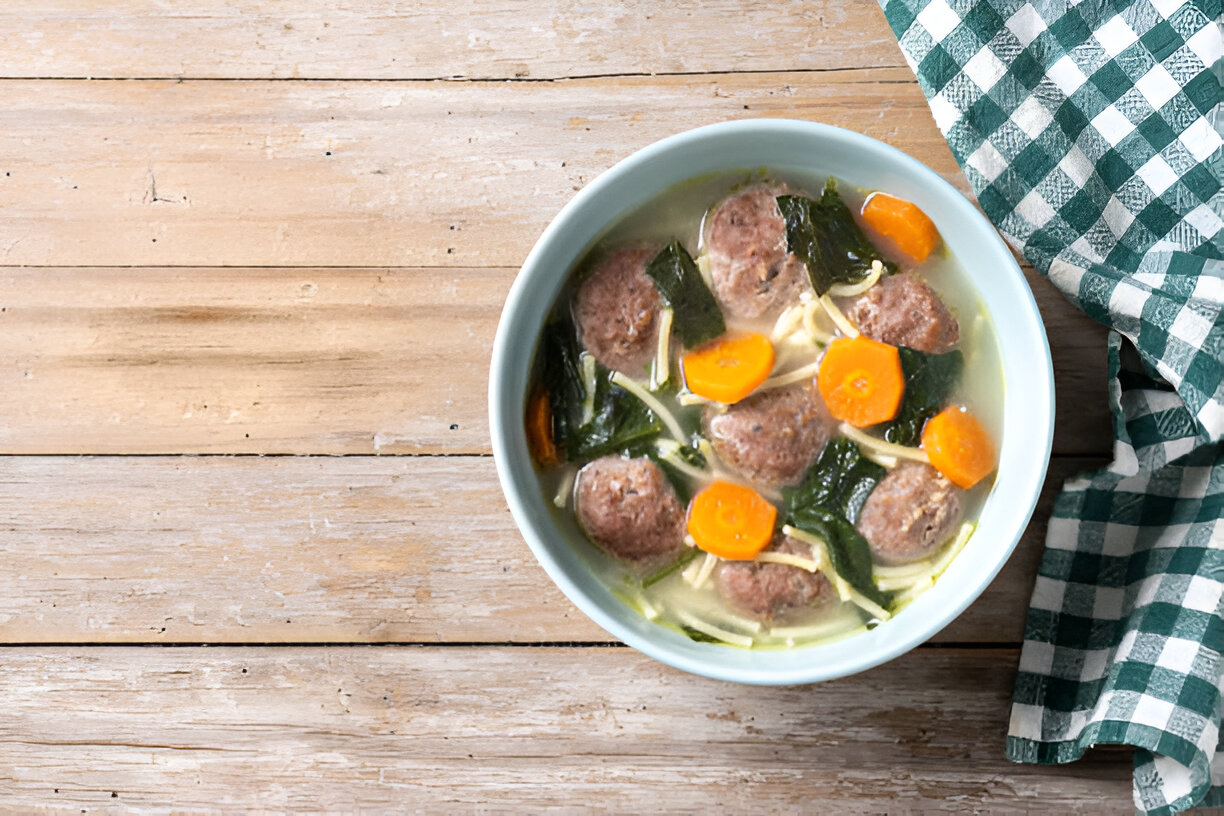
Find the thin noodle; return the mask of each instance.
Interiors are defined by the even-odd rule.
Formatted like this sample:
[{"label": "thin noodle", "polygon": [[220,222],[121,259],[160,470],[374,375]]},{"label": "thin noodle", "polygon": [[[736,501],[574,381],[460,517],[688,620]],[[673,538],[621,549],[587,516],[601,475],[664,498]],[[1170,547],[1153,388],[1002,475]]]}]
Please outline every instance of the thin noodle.
[{"label": "thin noodle", "polygon": [[844,435],[861,446],[868,448],[873,452],[884,455],[925,463],[929,463],[929,458],[924,450],[895,444],[874,437],[847,423],[842,422],[838,430]]},{"label": "thin noodle", "polygon": [[757,389],[758,391],[772,389],[787,386],[814,377],[818,370],[820,363],[816,362],[799,368],[767,379]]},{"label": "thin noodle", "polygon": [[660,321],[655,364],[652,371],[652,386],[657,387],[667,382],[670,375],[670,339],[674,315],[674,311],[669,308],[663,308],[660,313]]},{"label": "thin noodle", "polygon": [[611,381],[637,397],[651,409],[665,425],[676,440],[682,443],[686,441],[683,429],[675,418],[656,397],[638,383],[620,372],[614,372]]},{"label": "thin noodle", "polygon": [[834,284],[828,289],[828,294],[838,297],[849,297],[858,296],[873,286],[880,278],[883,271],[883,264],[878,260],[874,260],[871,271],[863,280],[856,284]]},{"label": "thin noodle", "polygon": [[819,302],[824,308],[830,318],[842,332],[846,336],[852,338],[856,337],[860,334],[857,329],[841,311],[829,296],[830,295],[826,294],[819,297]]}]

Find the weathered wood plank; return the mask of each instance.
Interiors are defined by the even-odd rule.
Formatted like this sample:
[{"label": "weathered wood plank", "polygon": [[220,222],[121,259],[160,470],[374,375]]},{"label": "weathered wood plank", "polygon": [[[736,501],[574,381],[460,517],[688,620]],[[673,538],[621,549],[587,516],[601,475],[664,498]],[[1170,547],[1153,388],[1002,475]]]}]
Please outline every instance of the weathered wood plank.
[{"label": "weathered wood plank", "polygon": [[829,122],[872,135],[918,157],[962,189],[968,189],[910,72],[904,67],[821,73],[778,73],[598,79],[540,83],[164,82],[5,81],[0,84],[0,203],[3,213],[0,265],[517,266],[543,228],[575,190],[638,147],[694,126],[738,118],[780,116]]},{"label": "weathered wood plank", "polygon": [[[212,269],[0,268],[0,453],[488,453],[489,445],[486,392],[487,370],[498,314],[515,269]],[[1053,346],[1060,411],[1054,449],[1061,453],[1105,453],[1111,448],[1105,397],[1104,331],[1070,305],[1046,282],[1029,273]]]},{"label": "weathered wood plank", "polygon": [[594,804],[620,812],[790,810],[809,812],[967,812],[1121,810],[1129,806],[1129,753],[1097,751],[1073,765],[1036,767],[1011,764],[1002,755],[1016,652],[924,650],[856,677],[809,687],[751,688],[686,676],[622,648],[466,649],[386,648],[1,649],[0,692],[7,704],[0,730],[6,769],[0,805],[13,811],[37,805],[155,809],[274,808],[353,812],[360,809],[559,808]]},{"label": "weathered wood plank", "polygon": [[[564,598],[535,561],[513,524],[488,457],[195,458],[185,457],[0,457],[0,617],[0,643],[202,642],[561,642],[610,639]],[[1056,459],[1041,505],[1013,560],[979,601],[937,639],[947,642],[1019,642],[1054,489],[1066,477],[1090,464],[1084,459]]]},{"label": "weathered wood plank", "polygon": [[272,453],[488,452],[487,378],[492,338],[514,269],[9,269],[0,271],[0,451],[27,453],[168,453],[223,452]]},{"label": "weathered wood plank", "polygon": [[96,4],[70,0],[12,0],[0,8],[0,30],[6,31],[6,47],[0,58],[1,77],[144,77],[321,79],[549,78],[593,75],[832,69],[902,65],[901,54],[874,0],[848,2],[787,0],[766,4],[687,1],[663,4],[638,0],[605,5],[567,1],[525,4],[509,1],[392,3],[374,9],[341,0],[259,2],[176,2],[171,5],[132,0]]}]

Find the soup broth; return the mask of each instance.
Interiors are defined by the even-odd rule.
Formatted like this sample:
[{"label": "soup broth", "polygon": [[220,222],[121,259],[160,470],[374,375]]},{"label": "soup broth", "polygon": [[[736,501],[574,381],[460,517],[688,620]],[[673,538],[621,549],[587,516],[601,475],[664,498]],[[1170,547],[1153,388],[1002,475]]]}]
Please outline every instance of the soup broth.
[{"label": "soup broth", "polygon": [[[541,488],[574,540],[591,542],[583,556],[618,597],[649,619],[699,640],[747,648],[787,648],[842,638],[905,616],[905,607],[933,585],[972,534],[982,506],[994,482],[993,472],[966,489],[952,486],[925,462],[931,456],[913,438],[899,447],[881,438],[887,422],[857,428],[834,417],[820,426],[829,434],[802,469],[777,483],[727,453],[732,447],[710,435],[720,416],[744,415],[752,404],[791,397],[761,397],[769,391],[813,400],[830,344],[858,331],[850,314],[865,314],[859,300],[894,277],[920,277],[952,316],[960,334],[951,352],[923,353],[900,348],[906,380],[899,413],[907,410],[924,381],[909,368],[960,354],[959,372],[940,398],[938,407],[964,406],[992,441],[1001,439],[1003,382],[994,331],[967,274],[941,243],[928,258],[916,263],[860,216],[870,191],[835,186],[876,255],[860,283],[834,285],[823,298],[808,289],[756,315],[750,307],[729,309],[712,277],[720,246],[710,247],[717,210],[731,198],[761,188],[760,201],[782,195],[820,201],[826,178],[783,169],[720,173],[677,186],[621,219],[593,244],[571,274],[554,307],[554,333],[546,332],[537,350],[534,396],[526,417],[539,465]],[[654,317],[655,337],[649,364],[614,373],[595,363],[581,338],[584,317],[613,307],[582,301],[584,282],[626,259],[657,258],[672,241],[689,252],[701,282],[719,304],[725,330],[702,346],[690,348],[680,340],[683,309],[664,297]],[[577,486],[586,477],[579,472],[593,460],[618,456],[655,462],[682,507],[684,530],[677,533],[674,507],[663,497],[670,513],[642,537],[681,535],[684,541],[657,558],[625,557],[635,542],[619,541],[615,514],[601,544],[602,519],[583,518]],[[718,481],[753,493],[775,508],[769,544],[752,558],[722,558],[694,540],[693,498]],[[893,554],[882,544],[890,535],[872,531],[863,514],[884,479],[904,504],[911,490],[954,494],[958,520],[929,551]],[[767,377],[746,398],[723,403],[693,393],[691,354],[731,337],[767,337],[773,354]],[[574,421],[589,421],[612,395],[654,421],[654,430],[594,455],[574,454],[557,435],[559,411],[571,410]],[[558,368],[554,339],[572,343],[571,396],[585,404],[564,406],[549,372]],[[839,512],[828,497],[805,509],[802,494],[821,479],[841,479],[842,490],[860,493]],[[627,530],[656,505],[631,488],[616,493],[600,511],[637,513],[620,526]],[[645,479],[659,494],[644,462],[634,475],[615,471],[608,484]],[[618,308],[642,294],[639,275],[614,306]],[[857,465],[828,477],[835,452]],[[791,221],[787,219],[786,264],[796,257]],[[779,606],[758,600],[778,588],[788,601]],[[863,548],[870,547],[871,559],[864,575]],[[734,211],[722,219],[741,230]],[[875,474],[855,483],[853,473]],[[786,459],[785,444],[773,458]]]}]

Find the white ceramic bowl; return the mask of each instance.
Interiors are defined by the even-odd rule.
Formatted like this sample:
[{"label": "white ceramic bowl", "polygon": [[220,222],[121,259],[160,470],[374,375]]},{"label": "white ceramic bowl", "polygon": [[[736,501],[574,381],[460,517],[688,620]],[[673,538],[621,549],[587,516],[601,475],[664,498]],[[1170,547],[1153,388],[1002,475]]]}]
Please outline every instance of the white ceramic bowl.
[{"label": "white ceramic bowl", "polygon": [[[835,127],[796,120],[759,119],[712,125],[665,138],[624,159],[582,189],[546,228],[527,258],[507,298],[494,344],[489,392],[492,441],[499,477],[515,521],[540,563],[570,600],[610,634],[655,659],[689,672],[730,681],[758,684],[797,684],[840,677],[884,663],[928,639],[954,619],[986,588],[1010,555],[1028,523],[1046,473],[1052,437],[1054,410],[1053,383],[1048,343],[1038,309],[1020,269],[992,226],[960,193],[924,165],[879,141]],[[557,520],[540,487],[527,445],[523,418],[532,360],[543,322],[570,270],[608,226],[675,184],[713,172],[761,167],[810,175],[832,175],[854,187],[884,190],[914,202],[933,219],[949,249],[969,275],[996,329],[1004,371],[1003,427],[996,481],[980,515],[977,532],[934,587],[890,621],[865,633],[835,642],[785,650],[750,650],[696,641],[647,620],[618,600],[590,569],[582,554],[591,548]]]}]

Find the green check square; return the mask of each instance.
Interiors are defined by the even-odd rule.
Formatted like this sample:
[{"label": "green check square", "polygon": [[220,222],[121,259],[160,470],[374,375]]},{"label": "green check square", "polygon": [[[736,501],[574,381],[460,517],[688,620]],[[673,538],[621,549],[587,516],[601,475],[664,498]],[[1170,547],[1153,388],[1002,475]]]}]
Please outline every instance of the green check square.
[{"label": "green check square", "polygon": [[977,37],[980,42],[989,43],[1004,27],[1005,21],[990,3],[982,2],[972,4],[969,10],[962,16],[962,24]]},{"label": "green check square", "polygon": [[1200,114],[1207,115],[1221,100],[1221,91],[1220,84],[1210,71],[1203,71],[1196,76],[1182,88],[1183,93],[1189,98]]},{"label": "green check square", "polygon": [[[1143,256],[1128,247],[1129,241],[1122,240],[1110,251],[1105,260],[1105,264],[1122,269],[1136,270]],[[1135,230],[1135,223],[1127,232],[1128,237]],[[1140,229],[1147,229],[1140,226]]]},{"label": "green check square", "polygon": [[1201,678],[1191,675],[1186,677],[1184,683],[1177,696],[1176,702],[1179,707],[1194,711],[1208,710],[1209,703],[1216,697],[1217,692],[1213,684],[1206,682]]},{"label": "green check square", "polygon": [[1012,162],[1012,168],[1022,177],[1029,180],[1041,179],[1048,175],[1057,165],[1057,161],[1036,142],[1032,142],[1019,153]]},{"label": "green check square", "polygon": [[1082,131],[1090,125],[1090,121],[1081,108],[1070,100],[1066,100],[1054,114],[1054,120],[1068,137],[1072,141],[1076,140]]},{"label": "green check square", "polygon": [[1158,152],[1176,139],[1178,135],[1160,115],[1149,116],[1137,126],[1137,132],[1150,144],[1154,151]]},{"label": "green check square", "polygon": [[1082,17],[1078,9],[1073,9],[1062,16],[1048,27],[1048,31],[1065,51],[1070,51],[1088,40],[1091,35],[1091,30]]},{"label": "green check square", "polygon": [[[1177,549],[1168,566],[1168,572],[1183,575],[1193,575],[1197,573],[1203,561],[1204,551],[1193,547],[1184,547]],[[1185,523],[1193,521],[1193,518],[1184,518],[1185,514],[1181,511],[1176,514],[1156,521],[1167,523],[1171,520]],[[1171,504],[1177,500],[1169,500]],[[1180,612],[1180,607],[1176,607]]]},{"label": "green check square", "polygon": [[1192,192],[1200,200],[1207,203],[1221,188],[1220,180],[1209,171],[1205,165],[1200,164],[1193,167],[1180,178],[1179,182]]},{"label": "green check square", "polygon": [[981,191],[978,195],[979,202],[984,210],[988,207],[995,207],[1003,209],[1010,209],[1011,207],[1007,193],[996,185],[992,185]]},{"label": "green check square", "polygon": [[988,95],[984,95],[970,106],[967,117],[976,124],[979,131],[983,134],[988,136],[996,131],[1004,122],[1008,121],[1008,114],[1001,109]]},{"label": "green check square", "polygon": [[1076,710],[1079,686],[1079,679],[1069,679],[1058,677],[1050,677],[1045,687],[1045,694],[1043,702],[1048,709],[1059,712],[1071,712]]},{"label": "green check square", "polygon": [[1114,679],[1113,687],[1115,691],[1125,691],[1142,692],[1147,688],[1154,666],[1131,661],[1123,664]]},{"label": "green check square", "polygon": [[1162,238],[1166,235],[1180,222],[1181,218],[1179,214],[1160,199],[1155,199],[1138,214],[1136,218],[1158,236]]},{"label": "green check square", "polygon": [[1133,84],[1122,68],[1116,62],[1110,61],[1101,66],[1090,78],[1091,83],[1111,102],[1115,101],[1130,89]]},{"label": "green check square", "polygon": [[917,7],[911,5],[903,0],[889,0],[884,8],[886,18],[895,36],[899,39],[912,25],[916,19],[917,13]]},{"label": "green check square", "polygon": [[1099,218],[1100,213],[1089,190],[1085,187],[1075,194],[1058,212],[1071,226],[1081,233],[1087,232]]},{"label": "green check square", "polygon": [[1027,49],[1019,53],[1013,60],[1008,70],[1009,74],[1030,91],[1036,88],[1045,76],[1044,68],[1032,55]]},{"label": "green check square", "polygon": [[1148,50],[1156,60],[1162,61],[1180,47],[1184,41],[1166,20],[1161,20],[1140,37],[1140,41]]},{"label": "green check square", "polygon": [[1135,171],[1116,149],[1109,149],[1097,163],[1096,172],[1111,190],[1116,191],[1129,179],[1133,176]]},{"label": "green check square", "polygon": [[919,71],[924,78],[929,89],[928,93],[934,94],[940,92],[948,82],[960,72],[960,66],[945,49],[942,44],[936,44],[919,65]]},{"label": "green check square", "polygon": [[[1142,631],[1149,636],[1158,635],[1167,637],[1175,633],[1180,607],[1164,602],[1153,602],[1144,611],[1141,625]],[[1151,580],[1160,580],[1154,576]]]}]

